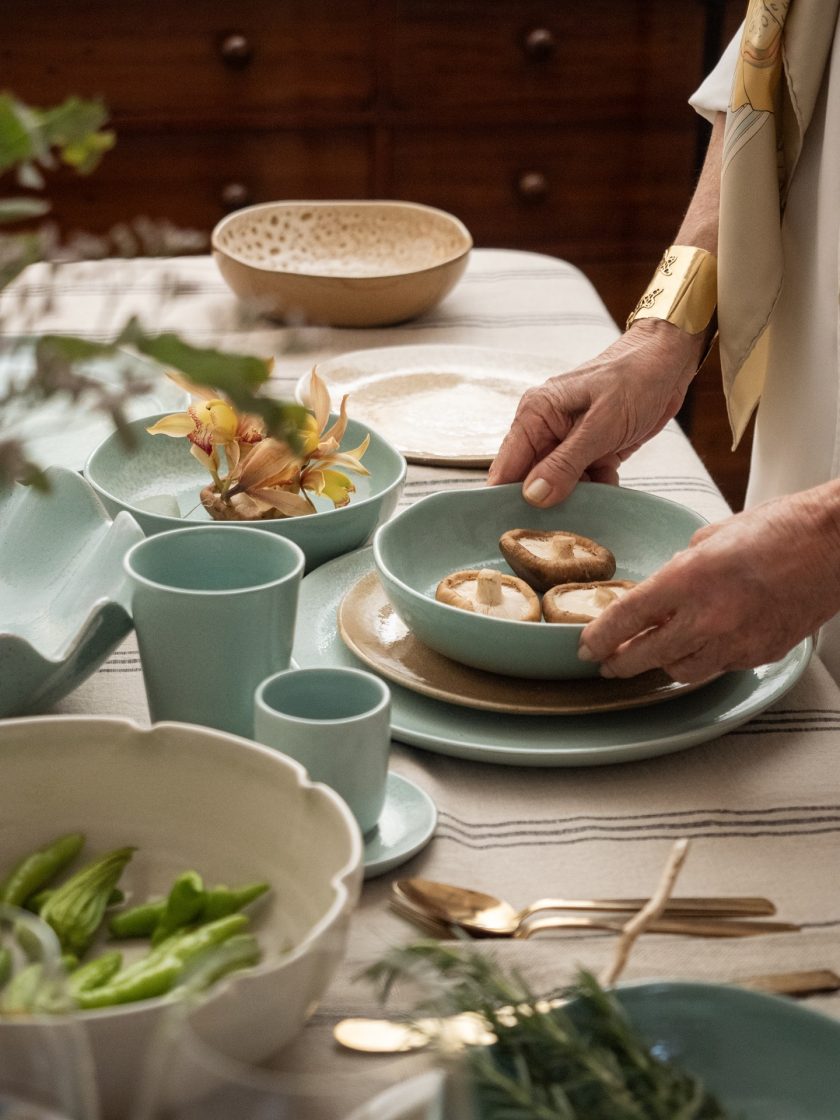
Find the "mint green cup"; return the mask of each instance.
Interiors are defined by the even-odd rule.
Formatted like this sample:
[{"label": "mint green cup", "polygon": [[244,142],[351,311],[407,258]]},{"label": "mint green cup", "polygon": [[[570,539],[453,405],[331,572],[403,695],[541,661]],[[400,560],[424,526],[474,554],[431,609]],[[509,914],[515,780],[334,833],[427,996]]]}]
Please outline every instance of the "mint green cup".
[{"label": "mint green cup", "polygon": [[372,831],[376,826],[384,806],[390,744],[390,693],[387,685],[373,674],[350,668],[291,669],[271,676],[257,688],[254,699],[254,737],[260,743],[278,750],[301,763],[314,781],[322,782],[335,790],[351,809],[363,834]]},{"label": "mint green cup", "polygon": [[152,721],[169,720],[210,726],[249,738],[253,732],[253,690],[267,675],[289,667],[299,587],[304,567],[304,553],[294,542],[258,528],[219,526],[194,526],[149,537],[128,550],[124,562],[132,587],[132,611]]}]

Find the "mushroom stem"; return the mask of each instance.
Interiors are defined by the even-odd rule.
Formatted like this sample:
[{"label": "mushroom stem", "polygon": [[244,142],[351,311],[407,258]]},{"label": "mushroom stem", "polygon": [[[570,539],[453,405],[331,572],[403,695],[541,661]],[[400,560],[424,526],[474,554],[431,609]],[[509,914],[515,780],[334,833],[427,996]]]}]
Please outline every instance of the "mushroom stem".
[{"label": "mushroom stem", "polygon": [[476,598],[479,603],[489,606],[496,606],[500,604],[503,597],[501,572],[491,569],[482,569],[478,574],[477,579]]}]

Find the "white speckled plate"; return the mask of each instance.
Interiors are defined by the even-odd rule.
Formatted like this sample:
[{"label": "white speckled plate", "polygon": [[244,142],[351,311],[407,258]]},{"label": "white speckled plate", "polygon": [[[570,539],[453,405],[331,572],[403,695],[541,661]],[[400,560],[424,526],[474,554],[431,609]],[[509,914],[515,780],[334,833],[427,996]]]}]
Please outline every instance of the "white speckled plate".
[{"label": "white speckled plate", "polygon": [[[812,653],[812,641],[804,640],[780,661],[752,670],[729,673],[688,695],[630,712],[609,712],[580,715],[528,716],[476,710],[432,699],[392,684],[392,733],[396,739],[437,753],[479,761],[526,766],[588,766],[644,759],[675,752],[722,736],[752,718],[784,695],[800,679]],[[360,667],[360,662],[341,641],[337,620],[338,608],[347,591],[373,567],[372,549],[362,549],[329,562],[302,580],[293,657],[295,664],[302,667],[333,665]]]},{"label": "white speckled plate", "polygon": [[[405,346],[351,352],[319,364],[316,369],[329,385],[333,405],[337,408],[343,394],[349,394],[349,413],[357,420],[374,429],[396,446],[410,462],[478,468],[489,466],[510,426],[523,391],[562,371],[554,357],[468,346]],[[297,397],[302,400],[309,374],[298,383]]]},{"label": "white speckled plate", "polygon": [[[61,466],[81,472],[89,455],[115,428],[107,413],[94,410],[84,397],[75,405],[63,394],[19,413],[14,402],[4,406],[3,427],[25,442],[27,453],[40,467]],[[127,352],[122,352],[112,357],[85,361],[76,368],[103,387],[116,389],[127,378],[143,384],[144,390],[128,400],[124,409],[126,419],[131,420],[157,413],[183,410],[189,404],[189,395],[169,380],[157,364]],[[0,395],[14,384],[25,382],[34,371],[34,356],[31,340],[19,339],[0,341]]]}]

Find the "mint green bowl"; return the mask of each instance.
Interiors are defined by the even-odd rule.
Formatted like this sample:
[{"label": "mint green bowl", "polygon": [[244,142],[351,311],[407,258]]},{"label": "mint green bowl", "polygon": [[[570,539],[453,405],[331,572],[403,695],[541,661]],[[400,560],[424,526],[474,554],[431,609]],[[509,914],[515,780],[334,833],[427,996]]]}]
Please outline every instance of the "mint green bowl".
[{"label": "mint green bowl", "polygon": [[550,509],[536,509],[523,501],[520,484],[436,493],[419,501],[379,528],[374,539],[374,558],[384,588],[396,612],[421,642],[455,661],[501,675],[537,679],[571,679],[597,675],[597,666],[576,658],[582,625],[521,622],[474,614],[437,601],[434,596],[438,582],[453,571],[475,568],[494,568],[510,573],[497,545],[502,533],[514,528],[563,529],[596,540],[614,553],[617,565],[615,578],[641,581],[687,545],[694,532],[707,523],[700,515],[682,505],[639,491],[593,483],[580,483],[566,501]]},{"label": "mint green bowl", "polygon": [[715,1094],[733,1120],[836,1120],[840,1114],[840,1023],[783,998],[728,986],[701,983],[665,982],[622,986],[615,993],[636,1028],[645,1036],[657,1057],[671,1059],[701,1078],[706,1088]]},{"label": "mint green bowl", "polygon": [[[149,434],[145,429],[162,417],[156,414],[127,425],[133,446],[127,447],[115,431],[93,451],[85,467],[85,476],[111,514],[127,509],[147,536],[196,524],[218,523],[236,531],[244,525],[277,533],[297,543],[305,554],[307,572],[366,543],[378,525],[393,514],[405,481],[406,465],[404,457],[383,438],[356,421],[349,420],[343,446],[356,447],[369,431],[371,441],[363,461],[371,476],[352,475],[356,488],[348,505],[336,510],[327,500],[315,499],[318,512],[312,515],[255,522],[213,522],[199,501],[200,490],[211,481],[208,473],[189,452],[187,440]],[[177,517],[154,507],[162,496],[181,513]]]}]

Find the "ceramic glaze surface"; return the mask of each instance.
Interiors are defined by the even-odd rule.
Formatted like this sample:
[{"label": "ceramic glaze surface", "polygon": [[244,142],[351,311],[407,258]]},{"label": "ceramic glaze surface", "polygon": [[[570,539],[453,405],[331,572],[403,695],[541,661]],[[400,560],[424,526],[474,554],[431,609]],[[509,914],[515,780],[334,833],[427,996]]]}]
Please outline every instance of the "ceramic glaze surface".
[{"label": "ceramic glaze surface", "polygon": [[432,207],[394,201],[312,201],[267,203],[237,211],[221,221],[212,232],[213,256],[223,278],[237,295],[258,312],[276,318],[344,326],[376,326],[407,320],[433,307],[453,288],[464,272],[473,241],[460,220]]},{"label": "ceramic glaze surface", "polygon": [[437,809],[430,796],[417,785],[401,775],[391,772],[387,778],[385,802],[376,829],[365,837],[364,866],[364,879],[376,877],[405,863],[426,846],[433,837],[437,821]]},{"label": "ceramic glaze surface", "polygon": [[671,1058],[701,1078],[733,1117],[742,1120],[836,1120],[840,1098],[840,1023],[787,999],[741,989],[708,984],[664,982],[621,987],[616,994],[634,1024],[652,1045],[658,1057]]},{"label": "ceramic glaze surface", "polygon": [[[156,415],[130,425],[135,445],[129,451],[115,435],[105,440],[89,458],[84,474],[110,511],[129,510],[147,535],[180,528],[188,524],[218,524],[233,532],[248,524],[287,537],[303,549],[308,570],[364,544],[380,523],[390,517],[397,505],[405,479],[406,464],[401,455],[374,431],[363,461],[371,476],[352,476],[356,487],[347,506],[335,510],[329,501],[315,498],[318,514],[253,522],[214,522],[199,501],[200,490],[210,482],[210,475],[190,454],[186,440],[150,435],[145,429],[161,418]],[[343,446],[354,447],[363,439],[368,430],[356,420],[349,420]],[[154,506],[163,497],[178,507],[180,517],[158,512]]]},{"label": "ceramic glaze surface", "polygon": [[130,594],[121,561],[127,549],[143,537],[142,531],[129,514],[121,513],[112,521],[88,484],[72,471],[52,466],[47,472],[49,491],[45,494],[20,485],[0,498],[0,717],[28,714],[44,709],[68,693],[96,670],[131,629]]},{"label": "ceramic glaze surface", "polygon": [[[188,868],[197,870],[210,883],[270,882],[273,892],[248,912],[265,957],[255,969],[231,975],[193,1015],[196,1030],[223,1053],[248,1062],[262,1061],[294,1037],[315,1007],[342,955],[351,911],[357,898],[362,874],[362,847],[358,829],[345,805],[326,787],[311,784],[300,766],[276,752],[224,733],[188,725],[160,723],[147,730],[127,721],[106,718],[48,717],[0,723],[0,762],[3,774],[0,808],[4,862],[10,864],[65,832],[83,830],[91,857],[130,843],[137,849],[120,882],[134,902],[166,894],[175,877]],[[166,1012],[165,998],[79,1013],[92,1047],[105,1120],[125,1118],[134,1104],[145,1050]],[[127,960],[144,954],[149,944],[126,947]]]},{"label": "ceramic glaze surface", "polygon": [[482,670],[509,676],[543,679],[596,677],[597,665],[580,661],[576,656],[582,625],[523,622],[494,618],[459,609],[435,600],[436,585],[448,574],[465,569],[492,568],[513,574],[499,552],[498,539],[509,529],[563,530],[590,538],[612,551],[618,563],[614,579],[643,580],[688,544],[693,533],[707,522],[688,507],[639,491],[594,483],[580,483],[565,501],[549,509],[537,509],[524,502],[519,484],[471,490],[450,490],[421,499],[381,528],[374,541],[374,558],[388,598],[409,629],[426,645],[452,659]]},{"label": "ceramic glaze surface", "polygon": [[[521,715],[476,710],[434,700],[392,683],[392,732],[394,739],[444,755],[508,765],[547,766],[603,765],[669,754],[725,735],[768,707],[793,687],[807,666],[814,644],[806,639],[779,661],[756,669],[729,673],[699,690],[668,702],[638,709],[630,714],[615,712],[557,716]],[[293,661],[301,667],[328,665],[359,667],[360,663],[340,638],[337,621],[338,608],[347,591],[373,568],[372,550],[367,548],[337,559],[302,580]]]},{"label": "ceramic glaze surface", "polygon": [[[333,404],[337,407],[343,394],[351,395],[355,416],[390,440],[411,462],[476,467],[489,466],[511,424],[523,392],[567,368],[551,356],[468,346],[403,346],[354,351],[318,364],[317,370],[330,389]],[[299,383],[295,396],[302,402],[310,376],[306,373]]]}]

